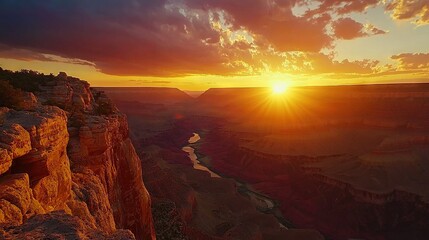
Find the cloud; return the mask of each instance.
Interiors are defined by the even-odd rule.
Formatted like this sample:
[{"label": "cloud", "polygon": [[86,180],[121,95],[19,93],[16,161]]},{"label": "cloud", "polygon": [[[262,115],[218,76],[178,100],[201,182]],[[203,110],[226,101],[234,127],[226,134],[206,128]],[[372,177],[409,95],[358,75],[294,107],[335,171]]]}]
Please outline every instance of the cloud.
[{"label": "cloud", "polygon": [[377,61],[367,59],[361,60],[351,61],[347,59],[340,61],[336,61],[329,57],[325,55],[321,55],[314,60],[314,71],[317,73],[342,73],[363,74],[367,74],[374,73],[379,62]]},{"label": "cloud", "polygon": [[[65,61],[83,64],[95,64],[96,68],[105,73],[114,75],[177,76],[200,74],[229,75],[252,75],[266,70],[285,71],[285,63],[292,52],[301,52],[309,58],[315,58],[315,68],[318,72],[337,71],[333,66],[345,69],[360,71],[367,68],[370,62],[336,62],[319,54],[321,50],[331,48],[337,38],[347,39],[385,33],[371,25],[364,26],[348,18],[342,18],[342,22],[337,21],[336,32],[339,36],[332,36],[326,29],[332,24],[332,14],[342,15],[354,12],[360,12],[376,4],[379,0],[319,0],[316,8],[301,16],[295,16],[292,11],[293,6],[308,4],[308,0],[264,0],[242,1],[220,0],[100,0],[85,1],[27,0],[25,1],[0,1],[0,44],[8,47],[0,52],[3,57],[25,60]],[[321,63],[324,67],[318,68]]]},{"label": "cloud", "polygon": [[215,39],[219,34],[211,28],[207,11],[190,11],[186,14],[178,7],[168,5],[168,1],[134,0],[74,1],[70,2],[58,1],[44,1],[30,0],[25,2],[7,1],[0,2],[0,14],[3,18],[0,22],[0,42],[14,48],[23,49],[33,49],[39,52],[69,58],[83,59],[95,63],[97,67],[106,73],[120,75],[172,75],[204,73],[209,74],[229,74],[238,70],[224,64],[229,58],[220,54],[217,46],[204,43],[201,39]]},{"label": "cloud", "polygon": [[340,39],[344,39],[348,40],[361,37],[367,36],[367,34],[363,31],[365,27],[361,24],[350,18],[342,18],[333,23],[333,27],[336,37]]},{"label": "cloud", "polygon": [[358,61],[351,61],[347,59],[340,61],[334,60],[333,56],[320,53],[298,53],[294,54],[289,54],[286,56],[285,67],[288,68],[290,73],[295,74],[371,74],[376,72],[379,62],[367,59]]},{"label": "cloud", "polygon": [[421,82],[424,79],[428,80],[429,74],[429,53],[401,53],[403,54],[394,55],[389,57],[396,62],[393,64],[378,65],[374,67],[374,72],[367,76],[378,77],[383,77],[387,76],[396,78],[400,80],[417,81]]},{"label": "cloud", "polygon": [[170,84],[171,82],[172,81],[162,80],[142,80],[132,79],[127,81],[139,84],[149,84],[147,83],[152,84]]},{"label": "cloud", "polygon": [[350,18],[340,18],[332,24],[333,30],[334,28],[335,35],[338,39],[342,39],[349,40],[361,37],[364,37],[372,35],[385,34],[386,32],[382,30],[377,28],[374,26],[369,24],[366,26]]},{"label": "cloud", "polygon": [[244,1],[216,0],[188,0],[188,5],[194,8],[219,10],[224,12],[229,23],[236,29],[243,27],[247,29],[258,38],[259,41],[265,41],[274,46],[277,50],[284,51],[317,51],[330,45],[332,41],[331,37],[327,34],[325,28],[330,19],[329,15],[325,15],[310,19],[293,15],[292,8],[298,1],[273,0],[269,1],[264,0]]},{"label": "cloud", "polygon": [[369,34],[376,35],[385,34],[389,33],[387,31],[380,29],[371,24],[366,24],[365,26],[366,30],[368,33]]},{"label": "cloud", "polygon": [[0,58],[7,58],[19,60],[28,61],[38,60],[39,61],[51,61],[51,59],[43,54],[24,49],[21,49],[11,48],[5,45],[0,44]]},{"label": "cloud", "polygon": [[307,11],[306,16],[313,16],[323,14],[328,12],[333,13],[339,15],[346,15],[355,12],[364,12],[367,8],[372,7],[378,4],[380,0],[326,0],[306,1],[304,0],[300,3],[304,5],[314,4],[318,4],[319,6],[312,10]]},{"label": "cloud", "polygon": [[78,59],[62,58],[60,57],[47,54],[43,54],[29,50],[25,49],[22,49],[12,48],[5,45],[0,44],[0,58],[13,59],[25,61],[38,61],[57,62],[74,64],[94,66],[94,64],[90,62],[84,60]]},{"label": "cloud", "polygon": [[417,25],[429,24],[429,1],[425,0],[389,0],[386,6],[386,10],[391,12],[391,16],[395,19],[402,20],[414,20]]},{"label": "cloud", "polygon": [[391,57],[391,59],[396,60],[399,64],[398,68],[400,69],[398,70],[429,70],[429,53],[402,53],[404,54],[395,55]]}]

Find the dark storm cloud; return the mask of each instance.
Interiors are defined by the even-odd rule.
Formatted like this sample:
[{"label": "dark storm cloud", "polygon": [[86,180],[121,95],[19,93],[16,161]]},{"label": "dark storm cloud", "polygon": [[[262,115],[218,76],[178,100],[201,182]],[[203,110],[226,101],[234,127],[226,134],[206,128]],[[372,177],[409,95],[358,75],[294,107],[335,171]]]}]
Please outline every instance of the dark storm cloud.
[{"label": "dark storm cloud", "polygon": [[[196,22],[182,15],[179,10],[166,8],[166,1],[130,0],[76,1],[30,0],[28,1],[0,1],[0,32],[0,42],[14,48],[23,48],[65,57],[82,59],[94,62],[101,70],[107,73],[118,74],[172,75],[183,73],[211,73],[216,74],[231,71],[221,64],[227,60],[220,56],[216,47],[205,45],[200,39],[217,38],[217,33],[211,28],[207,18],[202,18]],[[185,27],[192,32],[187,34]]]},{"label": "dark storm cloud", "polygon": [[[0,43],[11,49],[20,49],[36,53],[50,54],[73,59],[80,59],[92,62],[104,73],[119,75],[177,76],[195,74],[213,74],[226,75],[246,73],[250,69],[261,69],[264,52],[271,48],[278,52],[299,51],[318,53],[322,48],[331,46],[335,37],[327,34],[326,28],[331,22],[330,11],[341,5],[340,2],[346,2],[347,12],[359,11],[372,4],[376,1],[323,1],[319,11],[310,13],[302,17],[296,16],[292,13],[292,7],[298,4],[306,4],[306,0],[258,0],[248,1],[216,0],[93,0],[89,1],[81,0],[28,0],[24,1],[8,0],[0,0]],[[238,42],[228,43],[228,32],[240,29],[245,30],[255,40],[252,42]],[[216,29],[213,25],[213,21],[218,22],[224,21],[222,28],[229,29]]]}]

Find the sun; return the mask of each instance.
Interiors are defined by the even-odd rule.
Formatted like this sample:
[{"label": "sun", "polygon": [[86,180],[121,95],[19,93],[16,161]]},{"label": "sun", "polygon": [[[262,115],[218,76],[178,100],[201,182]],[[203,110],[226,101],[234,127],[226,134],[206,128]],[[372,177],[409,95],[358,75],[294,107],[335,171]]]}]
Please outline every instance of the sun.
[{"label": "sun", "polygon": [[272,93],[276,95],[284,94],[288,89],[289,86],[288,85],[286,82],[275,82],[272,86]]}]

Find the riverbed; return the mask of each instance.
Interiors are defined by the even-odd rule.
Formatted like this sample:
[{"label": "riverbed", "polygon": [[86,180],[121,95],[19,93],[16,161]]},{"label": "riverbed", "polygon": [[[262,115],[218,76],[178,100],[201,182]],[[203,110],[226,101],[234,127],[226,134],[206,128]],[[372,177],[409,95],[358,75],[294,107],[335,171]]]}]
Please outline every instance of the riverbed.
[{"label": "riverbed", "polygon": [[[259,211],[272,215],[276,217],[280,223],[280,226],[286,228],[293,228],[293,225],[283,217],[280,210],[278,206],[274,200],[269,198],[262,194],[254,191],[249,188],[246,183],[243,183],[235,179],[227,177],[230,179],[234,180],[237,186],[237,191],[244,196],[250,199]],[[193,136],[188,139],[188,145],[182,148],[183,151],[187,153],[189,158],[193,164],[193,168],[196,169],[208,172],[211,177],[218,178],[227,178],[216,172],[212,170],[202,162],[198,160],[198,155],[202,154],[196,154],[196,143],[200,141],[201,137],[197,133],[193,133]]]},{"label": "riverbed", "polygon": [[193,168],[196,169],[208,172],[208,174],[209,172],[211,177],[221,178],[222,177],[212,171],[202,164],[201,163],[198,159],[197,155],[195,153],[195,149],[189,146],[186,146],[181,149],[184,151],[189,154],[188,155],[189,159],[191,160],[193,164]]}]

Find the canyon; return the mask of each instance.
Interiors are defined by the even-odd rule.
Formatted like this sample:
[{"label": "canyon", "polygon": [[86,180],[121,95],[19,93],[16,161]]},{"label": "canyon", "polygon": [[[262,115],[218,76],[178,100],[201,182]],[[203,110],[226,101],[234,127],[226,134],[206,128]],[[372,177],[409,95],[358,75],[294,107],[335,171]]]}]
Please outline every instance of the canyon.
[{"label": "canyon", "polygon": [[[130,101],[126,98],[116,98],[115,95],[110,95],[110,89],[101,88],[107,95],[111,97],[121,111],[127,114],[134,142],[142,160],[144,181],[152,198],[155,228],[157,235],[157,239],[307,239],[325,239],[318,231],[311,229],[289,229],[283,226],[275,216],[258,209],[261,204],[242,192],[242,188],[237,181],[224,177],[213,177],[209,172],[195,169],[193,162],[189,158],[188,153],[183,151],[183,147],[187,146],[196,129],[200,129],[204,126],[216,126],[217,122],[210,118],[204,118],[197,122],[188,122],[194,103],[193,98],[170,100],[166,103],[159,103],[147,102],[143,99]],[[171,94],[172,89],[158,89],[157,97],[161,99],[167,99]],[[146,88],[134,88],[133,94],[140,91],[140,95],[145,95]],[[118,89],[114,91],[124,91],[122,96],[128,95],[127,90],[123,89]],[[196,142],[190,144],[194,147],[200,143]],[[175,92],[181,92],[175,88]],[[148,90],[154,92],[153,88]]]},{"label": "canyon", "polygon": [[[239,230],[247,222],[238,209],[246,202],[257,212],[252,214],[271,218],[271,228],[284,220],[289,227],[288,232],[298,231],[302,234],[310,234],[302,239],[424,239],[428,238],[427,179],[429,145],[427,141],[429,130],[427,110],[429,106],[428,84],[398,84],[394,85],[343,86],[327,87],[295,87],[281,97],[273,96],[268,89],[256,88],[210,89],[197,98],[181,98],[156,103],[137,99],[128,102],[126,98],[113,98],[119,108],[128,115],[135,143],[143,162],[145,183],[155,202],[167,202],[176,209],[183,235],[197,240],[200,235],[204,239],[223,239],[232,236],[238,239],[282,239],[281,235],[270,235],[262,228],[251,227],[246,230]],[[251,197],[240,191],[240,183],[262,196],[271,198],[280,212],[273,216],[263,211]],[[195,132],[202,138],[192,146],[199,162],[204,166],[222,178],[211,177],[209,172],[194,169],[194,164],[182,150]],[[222,190],[223,194],[209,195],[219,189],[220,180],[233,186],[228,190]],[[173,90],[163,93],[163,89],[158,89],[158,98],[168,98]],[[243,204],[232,199],[231,194],[243,199]],[[144,95],[146,90],[140,88],[132,90]],[[254,217],[251,224],[262,223]],[[210,201],[227,207],[221,209]],[[154,176],[163,176],[154,182]],[[229,207],[234,200],[237,205]],[[165,193],[172,188],[174,193]]]},{"label": "canyon", "polygon": [[429,195],[427,188],[429,165],[429,84],[410,84],[324,87],[295,87],[284,95],[274,95],[266,88],[210,89],[199,96],[190,96],[175,88],[91,88],[87,82],[61,73],[57,76],[3,70],[2,75],[19,98],[19,104],[5,103],[0,108],[0,238],[9,239],[268,239],[322,240],[364,239],[375,240],[428,239]]}]

